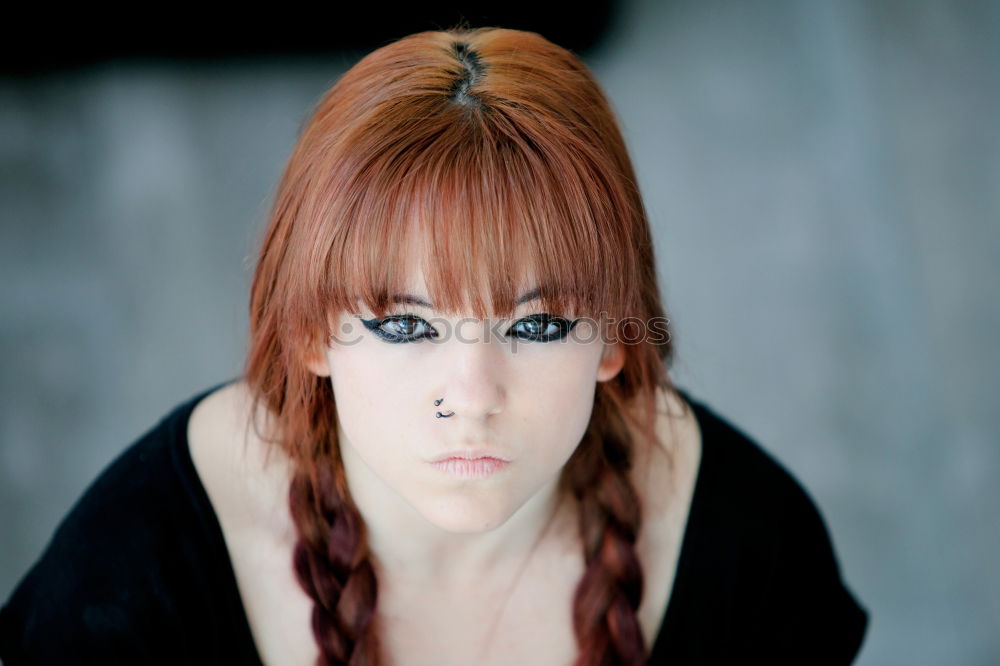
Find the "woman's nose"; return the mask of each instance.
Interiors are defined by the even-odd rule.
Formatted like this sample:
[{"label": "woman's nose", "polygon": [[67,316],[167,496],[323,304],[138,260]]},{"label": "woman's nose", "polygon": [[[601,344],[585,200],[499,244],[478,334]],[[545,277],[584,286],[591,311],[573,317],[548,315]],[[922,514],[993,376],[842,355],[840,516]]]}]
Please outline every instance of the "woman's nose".
[{"label": "woman's nose", "polygon": [[443,402],[436,408],[444,414],[455,413],[455,418],[478,419],[501,413],[506,399],[505,384],[506,367],[504,341],[496,339],[496,335],[487,338],[486,323],[471,321],[457,328],[455,337],[444,345],[440,359],[443,364],[442,383],[435,391],[435,401],[443,396]]}]

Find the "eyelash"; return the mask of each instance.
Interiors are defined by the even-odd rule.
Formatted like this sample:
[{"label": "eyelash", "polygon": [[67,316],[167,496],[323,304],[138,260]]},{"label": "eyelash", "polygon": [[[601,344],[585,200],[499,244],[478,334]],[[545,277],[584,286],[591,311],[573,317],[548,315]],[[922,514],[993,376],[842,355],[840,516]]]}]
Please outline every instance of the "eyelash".
[{"label": "eyelash", "polygon": [[[543,343],[556,341],[565,337],[579,323],[579,319],[571,321],[561,317],[553,316],[547,313],[536,313],[520,319],[511,326],[511,331],[519,324],[523,322],[533,322],[542,327],[552,324],[558,327],[558,332],[548,335],[514,335],[517,339],[527,342],[539,342]],[[399,315],[393,315],[383,319],[372,319],[368,320],[358,317],[365,327],[383,341],[390,343],[405,343],[416,342],[425,338],[437,337],[437,333],[424,333],[420,335],[399,335],[386,332],[382,327],[389,323],[409,320],[428,324],[421,317],[408,313]]]}]

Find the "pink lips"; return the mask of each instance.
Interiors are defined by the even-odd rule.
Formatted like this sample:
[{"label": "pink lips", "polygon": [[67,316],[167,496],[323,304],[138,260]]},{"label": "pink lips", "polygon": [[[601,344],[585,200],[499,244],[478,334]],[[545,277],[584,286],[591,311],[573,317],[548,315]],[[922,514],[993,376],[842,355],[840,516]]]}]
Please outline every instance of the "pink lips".
[{"label": "pink lips", "polygon": [[433,467],[452,476],[460,478],[481,478],[493,475],[509,465],[509,461],[496,457],[485,456],[476,458],[462,457],[446,457],[430,463]]}]

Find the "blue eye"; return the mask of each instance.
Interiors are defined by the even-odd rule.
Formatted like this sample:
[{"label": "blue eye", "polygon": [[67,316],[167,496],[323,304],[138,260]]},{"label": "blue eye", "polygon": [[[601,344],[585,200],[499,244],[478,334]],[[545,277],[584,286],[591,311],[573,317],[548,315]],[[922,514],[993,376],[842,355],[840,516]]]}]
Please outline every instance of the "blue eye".
[{"label": "blue eye", "polygon": [[[396,315],[382,319],[372,319],[368,320],[359,318],[367,329],[386,342],[393,343],[413,342],[423,338],[437,337],[437,333],[422,319],[414,315]],[[428,332],[414,333],[422,328],[426,328]]]},{"label": "blue eye", "polygon": [[555,317],[545,313],[531,315],[518,321],[511,327],[511,331],[517,331],[522,324],[527,325],[520,331],[527,331],[522,334],[516,332],[514,336],[521,340],[532,342],[550,342],[564,338],[577,324],[579,320],[570,321],[561,317]]},{"label": "blue eye", "polygon": [[[415,342],[425,338],[438,337],[438,333],[424,320],[415,314],[392,315],[384,319],[365,319],[358,317],[366,328],[383,341],[390,343],[402,343]],[[551,342],[564,338],[577,324],[579,320],[570,321],[561,317],[552,316],[546,313],[537,313],[521,319],[514,323],[510,330],[515,338],[528,342]]]}]

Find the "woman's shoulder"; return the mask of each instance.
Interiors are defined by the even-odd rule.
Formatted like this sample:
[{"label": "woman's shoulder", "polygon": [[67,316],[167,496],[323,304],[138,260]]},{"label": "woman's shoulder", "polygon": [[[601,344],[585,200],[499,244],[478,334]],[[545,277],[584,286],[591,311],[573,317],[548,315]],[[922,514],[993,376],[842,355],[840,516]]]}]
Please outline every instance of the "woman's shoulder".
[{"label": "woman's shoulder", "polygon": [[[797,478],[775,456],[737,425],[686,389],[676,386],[673,392],[663,392],[658,398],[658,411],[671,418],[659,418],[658,437],[676,471],[668,477],[675,484],[687,478],[693,494],[691,512],[711,515],[714,519],[730,523],[724,532],[733,547],[750,547],[767,533],[790,527],[784,521],[796,513],[801,518],[806,514],[821,519],[816,503]],[[662,493],[661,503],[678,501],[675,492]]]},{"label": "woman's shoulder", "polygon": [[55,663],[62,659],[85,664],[88,657],[130,659],[138,663],[160,663],[171,650],[161,639],[173,632],[183,637],[179,623],[184,611],[201,603],[199,586],[205,587],[217,560],[204,555],[212,554],[205,516],[184,457],[185,423],[195,403],[214,388],[173,407],[102,469],[63,517],[42,552],[16,586],[0,612],[0,655],[6,664]]},{"label": "woman's shoulder", "polygon": [[827,533],[825,522],[816,501],[803,484],[778,458],[756,439],[705,402],[694,397],[687,391],[679,388],[679,393],[692,408],[702,434],[702,458],[696,485],[696,509],[729,524],[728,534],[741,537],[732,544],[746,547],[785,535],[802,535],[802,529]]},{"label": "woman's shoulder", "polygon": [[[816,501],[792,472],[750,435],[689,392],[679,388],[680,395],[692,407],[702,434],[702,453],[678,575],[677,612],[667,618],[674,631],[688,631],[718,645],[736,645],[751,654],[757,647],[777,659],[782,654],[801,663],[850,663],[859,648],[867,626],[868,614],[844,583],[828,527]],[[815,654],[818,645],[825,645],[826,654]],[[705,635],[704,626],[713,626],[712,636]],[[732,641],[719,640],[727,635]]]},{"label": "woman's shoulder", "polygon": [[[244,380],[240,379],[228,383],[199,400],[190,417],[187,429],[190,455],[200,480],[225,531],[230,532],[248,530],[269,534],[281,542],[294,541],[295,533],[286,509],[287,490],[293,471],[293,465],[282,449],[264,438],[271,433],[270,413],[262,403],[255,403],[252,393]],[[255,417],[249,416],[256,407]]]}]

